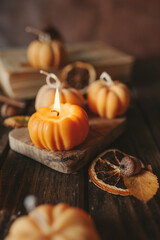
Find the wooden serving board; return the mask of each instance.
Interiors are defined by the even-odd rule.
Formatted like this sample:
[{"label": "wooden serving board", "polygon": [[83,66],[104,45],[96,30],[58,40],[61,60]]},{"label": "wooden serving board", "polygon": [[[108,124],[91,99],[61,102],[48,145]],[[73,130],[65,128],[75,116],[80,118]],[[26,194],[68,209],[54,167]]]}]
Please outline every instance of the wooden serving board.
[{"label": "wooden serving board", "polygon": [[33,145],[29,136],[28,130],[27,128],[13,129],[9,134],[9,141],[11,149],[17,152],[35,160],[47,166],[60,172],[67,173],[71,173],[76,171],[83,167],[86,163],[95,157],[101,152],[105,150],[110,144],[121,135],[125,128],[126,118],[119,118],[111,120],[108,120],[104,118],[100,118],[96,116],[89,118],[90,130],[87,139],[80,145],[71,150],[65,151],[52,151],[44,149],[39,149]]}]

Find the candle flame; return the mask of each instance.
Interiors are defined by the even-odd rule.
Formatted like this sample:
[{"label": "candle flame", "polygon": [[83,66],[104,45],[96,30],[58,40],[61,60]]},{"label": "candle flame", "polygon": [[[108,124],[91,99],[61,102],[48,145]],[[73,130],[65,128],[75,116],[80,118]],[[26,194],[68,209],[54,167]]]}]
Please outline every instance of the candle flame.
[{"label": "candle flame", "polygon": [[56,89],[55,99],[54,103],[53,110],[57,112],[58,113],[60,113],[60,105],[59,92],[57,87]]}]

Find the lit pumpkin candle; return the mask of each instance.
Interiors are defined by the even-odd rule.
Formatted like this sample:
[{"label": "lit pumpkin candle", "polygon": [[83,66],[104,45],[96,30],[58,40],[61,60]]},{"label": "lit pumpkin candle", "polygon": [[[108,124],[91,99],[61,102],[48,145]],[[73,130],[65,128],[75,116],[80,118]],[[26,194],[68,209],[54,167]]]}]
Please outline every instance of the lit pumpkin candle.
[{"label": "lit pumpkin candle", "polygon": [[58,87],[56,91],[54,104],[48,107],[42,107],[30,117],[29,121],[28,126],[30,137],[32,141],[38,148],[45,149],[54,150],[52,151],[61,150],[69,150],[76,146],[80,144],[84,141],[88,134],[89,128],[88,117],[86,112],[79,106],[70,104],[71,103],[60,104],[59,98]]}]

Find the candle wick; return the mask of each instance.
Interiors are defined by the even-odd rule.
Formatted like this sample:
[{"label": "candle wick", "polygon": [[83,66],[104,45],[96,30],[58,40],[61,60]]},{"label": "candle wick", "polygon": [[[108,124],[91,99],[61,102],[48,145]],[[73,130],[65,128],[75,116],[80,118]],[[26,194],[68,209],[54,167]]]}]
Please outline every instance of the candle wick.
[{"label": "candle wick", "polygon": [[47,77],[50,73],[47,72],[43,70],[40,70],[40,73],[46,75]]},{"label": "candle wick", "polygon": [[51,112],[56,112],[57,114],[58,117],[60,113],[56,110],[51,110]]},{"label": "candle wick", "polygon": [[[51,87],[52,88],[59,88],[61,85],[61,83],[57,76],[53,73],[49,73],[45,71],[41,70],[40,69],[40,73],[46,75],[47,77],[46,76],[46,81],[47,85]],[[55,81],[53,82],[51,82],[50,78],[51,78]]]},{"label": "candle wick", "polygon": [[107,85],[112,86],[113,85],[113,81],[111,77],[107,72],[103,72],[100,76],[100,79],[104,79],[105,80]]},{"label": "candle wick", "polygon": [[38,35],[39,40],[42,42],[50,42],[51,40],[51,36],[47,33],[38,29],[33,27],[27,26],[25,29],[26,32],[31,33]]},{"label": "candle wick", "polygon": [[32,209],[33,211],[36,206],[36,198],[32,195],[27,196],[24,200],[24,205],[28,213],[32,211]]},{"label": "candle wick", "polygon": [[[32,216],[37,224],[42,230],[45,234],[46,233],[49,231],[49,226],[47,222],[39,213],[35,211],[35,212],[32,213]],[[32,195],[27,196],[24,200],[24,205],[28,213],[30,213],[35,209],[36,205],[36,198]]]}]

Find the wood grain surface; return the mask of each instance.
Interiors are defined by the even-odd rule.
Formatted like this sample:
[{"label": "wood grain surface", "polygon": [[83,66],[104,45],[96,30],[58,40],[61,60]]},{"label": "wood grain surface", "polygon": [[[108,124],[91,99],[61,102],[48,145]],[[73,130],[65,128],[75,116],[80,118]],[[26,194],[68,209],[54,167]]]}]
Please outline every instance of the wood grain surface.
[{"label": "wood grain surface", "polygon": [[[1,155],[0,162],[1,184],[0,219],[0,239],[3,240],[9,229],[10,225],[16,217],[27,213],[23,205],[24,197],[30,194],[34,194],[37,198],[37,204],[48,203],[55,204],[61,202],[66,202],[73,206],[78,206],[86,210],[92,217],[100,234],[102,240],[136,240],[159,240],[160,232],[160,189],[155,197],[146,204],[143,203],[131,196],[125,197],[112,195],[96,187],[90,180],[88,174],[88,164],[81,170],[73,174],[63,174],[46,167],[36,161],[12,151],[8,146],[8,136],[9,129],[4,127],[1,122],[0,127],[1,140],[0,138],[0,151]],[[132,101],[129,109],[127,113],[127,120],[126,131],[117,140],[113,142],[109,148],[117,148],[140,159],[145,163],[151,164],[153,168],[153,172],[159,177],[160,165],[160,112],[159,114],[160,104],[159,92],[160,86],[160,60],[155,61],[151,60],[137,60],[134,66],[130,85],[132,96]],[[30,114],[34,103],[30,104],[25,113]]]},{"label": "wood grain surface", "polygon": [[52,151],[44,149],[40,149],[35,146],[32,142],[30,138],[29,133],[27,128],[13,129],[9,134],[9,142],[11,149],[15,151],[31,158],[47,166],[60,172],[67,173],[71,173],[76,171],[83,167],[87,162],[94,157],[99,153],[103,151],[116,139],[122,134],[125,128],[126,122],[126,118],[119,118],[111,120],[94,116],[91,117],[93,118],[89,118],[89,124],[90,126],[89,133],[86,139],[83,143],[76,147],[71,150],[65,151]]}]

